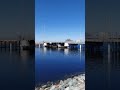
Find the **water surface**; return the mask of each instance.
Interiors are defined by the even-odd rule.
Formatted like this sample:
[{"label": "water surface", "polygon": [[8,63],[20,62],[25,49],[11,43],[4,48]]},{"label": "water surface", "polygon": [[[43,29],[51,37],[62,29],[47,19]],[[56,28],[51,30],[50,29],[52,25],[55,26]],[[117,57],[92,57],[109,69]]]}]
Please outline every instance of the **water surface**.
[{"label": "water surface", "polygon": [[78,73],[83,73],[85,70],[85,52],[83,50],[81,51],[78,49],[71,50],[69,49],[54,49],[40,48],[36,48],[35,51],[35,71],[36,85],[38,84],[47,83],[49,81],[54,81],[62,79],[64,79],[66,75],[68,75]]},{"label": "water surface", "polygon": [[0,90],[33,90],[34,88],[34,78],[35,80],[34,71],[35,66],[34,61],[34,51],[18,50],[13,50],[2,48],[0,48]]},{"label": "water surface", "polygon": [[[91,50],[86,52],[86,85],[85,83],[86,87],[86,90],[120,90],[120,51],[117,49],[114,48],[119,47],[120,47],[120,46],[115,46],[111,44],[112,45],[108,45],[108,47],[104,47],[107,49],[104,50],[100,50],[100,48],[98,48],[95,50]],[[94,46],[93,48],[95,48]]]}]

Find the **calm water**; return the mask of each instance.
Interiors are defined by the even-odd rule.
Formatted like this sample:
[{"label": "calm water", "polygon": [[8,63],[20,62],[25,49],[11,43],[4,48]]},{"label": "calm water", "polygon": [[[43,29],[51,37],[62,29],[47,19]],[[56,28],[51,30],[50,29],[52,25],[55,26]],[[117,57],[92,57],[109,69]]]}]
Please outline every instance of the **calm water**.
[{"label": "calm water", "polygon": [[40,48],[36,48],[35,51],[35,71],[36,85],[39,84],[45,83],[49,81],[54,81],[62,79],[65,79],[63,78],[67,75],[73,74],[86,72],[85,71],[85,52],[83,51],[77,50],[61,49],[54,49]]},{"label": "calm water", "polygon": [[107,49],[103,51],[101,50],[93,51],[91,50],[86,52],[86,85],[85,83],[86,87],[86,90],[120,90],[120,51],[117,51],[117,48],[116,51],[111,51],[110,48],[114,48],[117,46],[113,47],[105,48]]},{"label": "calm water", "polygon": [[34,70],[35,66],[34,59],[35,58],[34,55],[34,51],[24,51],[14,50],[10,51],[9,49],[1,49],[0,47],[0,90],[34,90],[34,79],[35,81]]}]

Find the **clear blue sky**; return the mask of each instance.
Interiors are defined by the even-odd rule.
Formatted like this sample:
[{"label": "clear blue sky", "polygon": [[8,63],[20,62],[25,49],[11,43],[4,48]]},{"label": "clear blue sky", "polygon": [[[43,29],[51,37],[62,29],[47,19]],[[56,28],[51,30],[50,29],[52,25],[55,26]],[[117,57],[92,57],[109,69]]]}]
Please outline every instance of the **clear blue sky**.
[{"label": "clear blue sky", "polygon": [[79,40],[84,40],[85,38],[85,0],[35,0],[35,40],[36,42],[43,41],[65,41],[66,39]]}]

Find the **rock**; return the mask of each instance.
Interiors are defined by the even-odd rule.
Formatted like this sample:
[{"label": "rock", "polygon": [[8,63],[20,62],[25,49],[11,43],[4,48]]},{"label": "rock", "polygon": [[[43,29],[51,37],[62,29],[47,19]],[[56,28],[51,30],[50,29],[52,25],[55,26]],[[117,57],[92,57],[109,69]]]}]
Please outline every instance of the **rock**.
[{"label": "rock", "polygon": [[40,88],[39,90],[45,90],[41,88]]},{"label": "rock", "polygon": [[54,85],[49,89],[51,90],[55,90],[55,86]]},{"label": "rock", "polygon": [[43,85],[42,88],[44,88],[48,85]]},{"label": "rock", "polygon": [[59,84],[61,85],[65,84],[64,83],[61,79]]},{"label": "rock", "polygon": [[35,88],[35,90],[40,90],[37,88]]},{"label": "rock", "polygon": [[78,87],[74,87],[73,90],[80,90],[80,88]]},{"label": "rock", "polygon": [[61,80],[56,84],[51,84],[51,82],[48,82],[47,84],[37,88],[34,89],[37,90],[85,90],[85,74],[81,75],[75,76],[74,77],[66,79],[67,80]]},{"label": "rock", "polygon": [[64,89],[66,90],[70,90],[68,86],[67,88]]},{"label": "rock", "polygon": [[72,86],[72,81],[71,81],[67,84],[70,86]]}]

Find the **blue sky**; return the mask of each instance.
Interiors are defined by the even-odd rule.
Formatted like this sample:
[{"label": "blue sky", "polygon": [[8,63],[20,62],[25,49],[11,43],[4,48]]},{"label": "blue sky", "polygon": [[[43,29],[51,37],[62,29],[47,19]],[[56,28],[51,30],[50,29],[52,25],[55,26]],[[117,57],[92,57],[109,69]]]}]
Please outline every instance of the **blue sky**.
[{"label": "blue sky", "polygon": [[84,41],[85,37],[85,0],[35,0],[35,40],[36,42],[43,41],[65,41],[66,39],[79,40],[79,39]]}]

